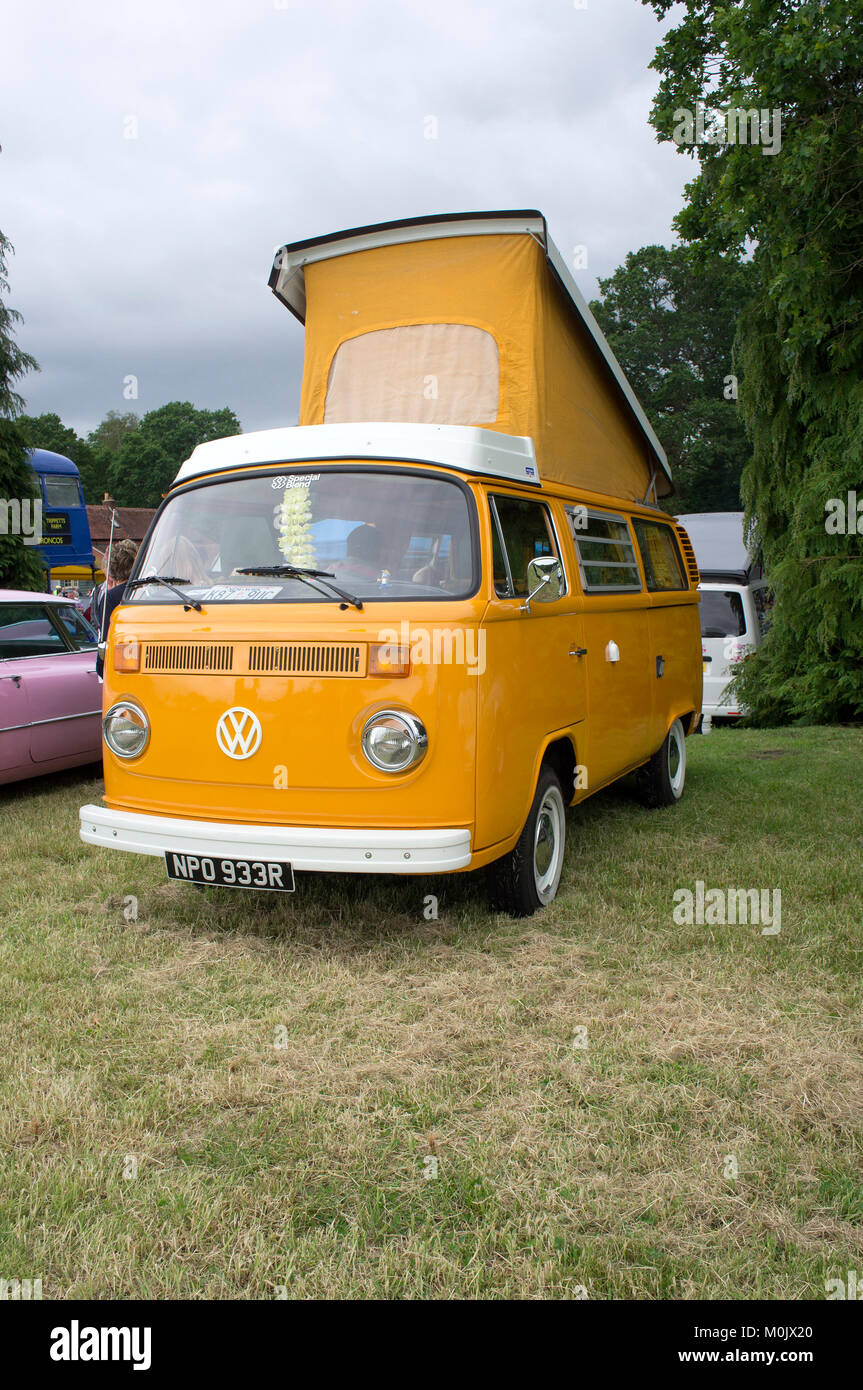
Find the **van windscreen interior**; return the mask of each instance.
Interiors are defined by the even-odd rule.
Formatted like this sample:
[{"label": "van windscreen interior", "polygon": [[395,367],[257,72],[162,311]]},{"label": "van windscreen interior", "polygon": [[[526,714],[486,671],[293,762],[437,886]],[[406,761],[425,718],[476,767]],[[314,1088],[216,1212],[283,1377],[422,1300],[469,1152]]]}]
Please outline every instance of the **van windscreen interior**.
[{"label": "van windscreen interior", "polygon": [[[361,598],[466,597],[476,587],[471,518],[472,501],[459,485],[441,477],[375,469],[350,468],[273,474],[217,481],[182,492],[167,502],[137,567],[136,576],[155,574],[189,581],[189,595],[211,601],[332,602],[332,594],[318,593],[306,582],[286,576],[240,574],[241,569],[287,566],[328,572],[341,587]],[[177,602],[164,587],[149,586],[134,590],[129,601]]]}]

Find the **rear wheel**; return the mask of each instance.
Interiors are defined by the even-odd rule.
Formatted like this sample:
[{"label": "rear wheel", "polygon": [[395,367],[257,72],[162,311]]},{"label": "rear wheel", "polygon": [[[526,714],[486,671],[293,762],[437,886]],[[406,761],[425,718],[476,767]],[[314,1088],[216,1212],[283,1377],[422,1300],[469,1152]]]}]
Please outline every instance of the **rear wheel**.
[{"label": "rear wheel", "polygon": [[566,835],[565,804],[559,779],[553,768],[547,767],[541,773],[532,806],[518,842],[510,853],[489,866],[487,873],[489,897],[493,908],[519,917],[532,915],[537,909],[550,903],[557,893],[562,869]]},{"label": "rear wheel", "polygon": [[686,753],[685,734],[681,720],[677,717],[671,726],[661,747],[637,776],[642,797],[647,806],[654,807],[674,805],[680,800],[684,790],[686,769]]}]

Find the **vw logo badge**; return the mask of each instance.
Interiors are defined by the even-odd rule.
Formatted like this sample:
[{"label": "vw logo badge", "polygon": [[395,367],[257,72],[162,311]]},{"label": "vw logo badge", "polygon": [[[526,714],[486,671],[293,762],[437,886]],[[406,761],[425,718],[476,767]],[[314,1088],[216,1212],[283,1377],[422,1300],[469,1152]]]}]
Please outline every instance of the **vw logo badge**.
[{"label": "vw logo badge", "polygon": [[217,723],[216,737],[220,748],[228,757],[238,760],[246,759],[252,756],[260,746],[262,738],[262,730],[260,722],[255,714],[247,708],[237,706],[229,709],[222,714]]}]

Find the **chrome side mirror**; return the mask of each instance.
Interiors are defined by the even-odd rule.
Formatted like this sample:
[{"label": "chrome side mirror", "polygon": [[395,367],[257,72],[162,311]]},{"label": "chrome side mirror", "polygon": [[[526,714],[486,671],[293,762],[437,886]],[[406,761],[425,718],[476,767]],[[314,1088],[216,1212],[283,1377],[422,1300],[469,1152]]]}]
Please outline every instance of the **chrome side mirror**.
[{"label": "chrome side mirror", "polygon": [[521,611],[530,612],[530,603],[534,600],[543,603],[553,602],[560,598],[564,585],[562,568],[558,559],[553,556],[543,556],[530,561],[527,568],[528,593],[524,603],[521,607]]}]

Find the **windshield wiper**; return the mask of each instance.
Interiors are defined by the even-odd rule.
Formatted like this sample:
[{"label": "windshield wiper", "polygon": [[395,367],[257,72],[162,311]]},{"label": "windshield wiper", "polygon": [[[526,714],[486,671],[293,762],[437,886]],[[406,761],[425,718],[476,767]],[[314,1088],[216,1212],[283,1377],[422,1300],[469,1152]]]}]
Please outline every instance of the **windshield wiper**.
[{"label": "windshield wiper", "polygon": [[184,612],[191,608],[198,612],[203,611],[200,602],[183,594],[181,590],[175,586],[181,584],[191,584],[191,580],[172,576],[166,577],[158,575],[151,575],[129,581],[126,586],[127,590],[143,587],[153,584],[166,587],[183,600]]},{"label": "windshield wiper", "polygon": [[235,572],[244,575],[267,576],[281,576],[299,579],[321,592],[320,586],[311,582],[315,579],[322,580],[330,590],[342,600],[341,607],[353,606],[359,610],[363,610],[362,600],[329,581],[334,577],[325,571],[288,565],[237,568]]}]

